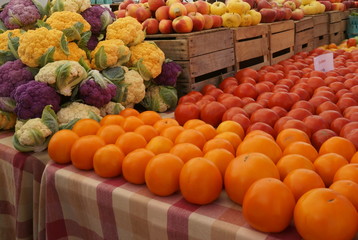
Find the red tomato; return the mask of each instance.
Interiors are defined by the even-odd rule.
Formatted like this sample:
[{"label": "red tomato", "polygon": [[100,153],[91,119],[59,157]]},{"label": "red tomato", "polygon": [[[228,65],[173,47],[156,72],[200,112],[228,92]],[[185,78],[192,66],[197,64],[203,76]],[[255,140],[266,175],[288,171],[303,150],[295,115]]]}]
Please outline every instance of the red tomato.
[{"label": "red tomato", "polygon": [[324,111],[319,114],[319,116],[323,118],[328,124],[330,126],[333,121],[337,118],[343,117],[341,116],[343,115],[339,112],[334,110],[326,110],[328,111]]},{"label": "red tomato", "polygon": [[211,102],[213,101],[206,99],[201,99],[195,103],[199,108],[200,110],[206,105]]},{"label": "red tomato", "polygon": [[291,89],[291,93],[296,93],[298,96],[299,94],[300,100],[308,100],[310,99],[310,95],[306,90],[298,88],[294,89]]},{"label": "red tomato", "polygon": [[263,107],[263,106],[255,102],[254,103],[250,103],[244,106],[243,108],[250,117],[251,115],[251,114],[259,109],[262,109]]},{"label": "red tomato", "polygon": [[254,79],[250,77],[242,77],[240,81],[240,83],[249,83],[253,85],[257,84],[256,83],[255,79]]},{"label": "red tomato", "polygon": [[313,96],[309,101],[315,108],[315,110],[318,106],[327,101],[329,101],[331,100],[326,97],[322,96]]},{"label": "red tomato", "polygon": [[225,98],[227,97],[234,96],[234,95],[230,93],[224,93],[226,92],[222,93],[222,94],[218,96],[216,100],[219,101],[220,101]]},{"label": "red tomato", "polygon": [[269,86],[267,84],[260,82],[262,83],[257,83],[255,86],[256,90],[258,94],[259,95],[265,92],[269,92],[271,90]]},{"label": "red tomato", "polygon": [[217,97],[223,93],[223,90],[222,90],[218,88],[213,89],[215,88],[211,89],[209,89],[206,93],[206,95],[210,95],[214,97],[215,97],[216,100],[217,98]]},{"label": "red tomato", "polygon": [[216,99],[214,96],[210,95],[205,95],[199,100],[204,100],[215,101]]},{"label": "red tomato", "polygon": [[257,99],[256,98],[258,94],[256,89],[254,85],[249,83],[243,83],[236,87],[233,93],[236,96],[241,98],[248,97],[255,99]]},{"label": "red tomato", "polygon": [[325,84],[324,80],[320,77],[309,77],[307,81],[307,84],[313,89],[317,89],[318,87],[325,86]]},{"label": "red tomato", "polygon": [[239,82],[242,77],[250,77],[254,79],[254,80],[258,80],[259,76],[259,73],[255,70],[251,68],[246,68],[239,70],[235,75],[235,77]]},{"label": "red tomato", "polygon": [[209,84],[205,85],[201,90],[201,93],[205,95],[206,95],[206,94],[208,90],[216,88],[217,87],[213,84]]},{"label": "red tomato", "polygon": [[347,108],[346,108],[343,113],[346,118],[349,118],[350,115],[356,112],[358,112],[358,106],[352,106]]},{"label": "red tomato", "polygon": [[334,94],[339,98],[345,94],[346,93],[350,93],[351,91],[347,89],[342,89],[340,90]]},{"label": "red tomato", "polygon": [[334,82],[330,84],[329,85],[329,86],[335,93],[342,89],[345,89],[346,88],[342,82],[336,82],[338,81]]},{"label": "red tomato", "polygon": [[358,80],[356,79],[348,79],[344,82],[344,86],[348,89],[354,86],[358,85]]},{"label": "red tomato", "polygon": [[315,96],[322,96],[326,97],[331,101],[334,103],[337,102],[338,98],[337,97],[333,92],[327,91],[321,90],[323,91],[316,92],[312,95]]},{"label": "red tomato", "polygon": [[278,133],[283,129],[283,126],[288,120],[295,119],[289,116],[285,116],[283,117],[282,117],[278,120],[276,122],[274,126],[274,130]]},{"label": "red tomato", "polygon": [[335,118],[337,119],[333,120],[330,126],[330,128],[334,131],[339,135],[342,128],[347,124],[351,122],[350,120],[344,117],[339,117],[341,118]]},{"label": "red tomato", "polygon": [[220,100],[217,101],[221,103],[227,108],[225,109],[229,109],[233,107],[242,107],[243,105],[242,100],[238,97],[234,96],[230,96],[225,98],[220,101]]},{"label": "red tomato", "polygon": [[254,103],[255,101],[255,99],[249,97],[245,97],[241,99],[243,103],[244,106],[250,103]]},{"label": "red tomato", "polygon": [[231,77],[227,77],[229,78],[225,78],[219,85],[219,87],[222,91],[223,90],[227,87],[231,87],[236,86],[239,84],[237,80],[235,79],[237,78]]},{"label": "red tomato", "polygon": [[185,95],[181,97],[180,96],[178,103],[178,104],[190,102],[193,103],[197,102],[196,101],[194,97],[186,95]]},{"label": "red tomato", "polygon": [[358,95],[351,93],[353,92],[348,92],[346,93],[345,93],[338,99],[343,98],[351,98],[355,100],[356,101],[358,101]]},{"label": "red tomato", "polygon": [[290,79],[286,78],[282,79],[277,82],[277,85],[281,85],[281,84],[289,87],[290,88],[294,85],[294,81]]},{"label": "red tomato", "polygon": [[279,106],[282,107],[287,110],[290,110],[292,106],[294,103],[291,97],[288,93],[282,92],[277,92],[272,95],[269,100],[268,105],[271,108],[275,106]]},{"label": "red tomato", "polygon": [[269,91],[270,92],[265,92],[260,94],[257,98],[256,100],[259,101],[262,99],[264,99],[269,100],[269,99],[273,94],[273,93]]},{"label": "red tomato", "polygon": [[247,117],[249,116],[246,112],[245,110],[240,107],[233,107],[228,109],[227,109],[224,114],[222,120],[222,121],[231,120],[232,120],[232,117],[237,114],[243,114]]},{"label": "red tomato", "polygon": [[273,110],[280,118],[285,116],[287,115],[287,111],[283,108],[278,106],[275,106],[270,109]]},{"label": "red tomato", "polygon": [[197,91],[192,91],[188,93],[187,96],[189,96],[193,97],[196,101],[200,100],[203,96],[203,94],[201,92]]},{"label": "red tomato", "polygon": [[184,103],[177,105],[177,106],[174,112],[174,116],[177,121],[180,125],[184,125],[185,122],[191,119],[199,119],[200,115],[200,110],[199,106],[194,103]]},{"label": "red tomato", "polygon": [[333,110],[334,111],[340,112],[340,110],[336,104],[330,101],[326,101],[319,105],[316,109],[316,114],[319,114],[325,111]]},{"label": "red tomato", "polygon": [[277,113],[270,109],[266,108],[261,108],[263,109],[258,109],[257,111],[253,112],[250,118],[251,123],[262,122],[268,124],[269,126],[273,127],[276,122],[279,118],[279,117],[277,114]]},{"label": "red tomato", "polygon": [[350,140],[355,146],[357,150],[358,148],[358,129],[353,129],[353,130],[349,132],[346,136],[347,139]]},{"label": "red tomato", "polygon": [[256,130],[260,130],[265,132],[269,134],[275,138],[276,136],[276,131],[269,125],[265,123],[261,122],[258,122],[251,124],[246,131],[246,135],[247,134],[252,131]]},{"label": "red tomato", "polygon": [[327,91],[333,93],[335,92],[330,88],[327,86],[320,86],[322,87],[318,87],[318,88],[314,90],[314,95],[318,93],[319,92],[323,91]]},{"label": "red tomato", "polygon": [[312,114],[311,112],[306,109],[302,108],[294,108],[296,109],[291,109],[287,114],[286,116],[290,116],[291,117],[298,120],[302,120],[301,121],[308,116],[311,116]]},{"label": "red tomato", "polygon": [[213,126],[216,127],[220,124],[223,116],[226,110],[227,110],[225,106],[222,104],[216,101],[212,101],[203,107],[200,114],[200,119]]},{"label": "red tomato", "polygon": [[301,108],[305,109],[309,111],[313,114],[315,113],[315,109],[313,105],[309,101],[303,100],[296,102],[292,107],[291,109]]},{"label": "red tomato", "polygon": [[347,98],[349,97],[343,98],[343,97],[338,100],[337,105],[342,112],[344,112],[345,109],[349,107],[358,105],[357,101],[352,98]]},{"label": "red tomato", "polygon": [[342,137],[346,137],[351,132],[356,129],[358,129],[358,122],[352,122],[345,124],[342,128],[339,134]]},{"label": "red tomato", "polygon": [[337,136],[337,135],[333,130],[329,129],[321,129],[313,133],[313,134],[311,138],[312,145],[317,149],[319,150],[322,144],[328,139],[332,137]]},{"label": "red tomato", "polygon": [[245,132],[246,132],[248,128],[251,124],[250,120],[249,119],[246,115],[238,113],[231,117],[231,120],[236,122],[240,124]]},{"label": "red tomato", "polygon": [[307,116],[307,117],[303,119],[304,124],[310,129],[311,134],[312,134],[321,129],[327,129],[329,128],[329,124],[320,116],[316,115],[310,115],[312,116]]},{"label": "red tomato", "polygon": [[287,121],[281,126],[283,127],[279,130],[281,130],[289,128],[293,128],[298,129],[304,131],[310,138],[311,136],[311,132],[309,128],[308,128],[304,122],[296,119],[292,119]]}]

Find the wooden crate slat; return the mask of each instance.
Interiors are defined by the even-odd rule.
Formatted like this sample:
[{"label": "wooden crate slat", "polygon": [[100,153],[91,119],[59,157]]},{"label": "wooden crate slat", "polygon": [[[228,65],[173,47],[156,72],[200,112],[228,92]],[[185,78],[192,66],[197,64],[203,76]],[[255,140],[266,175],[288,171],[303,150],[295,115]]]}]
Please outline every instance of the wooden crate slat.
[{"label": "wooden crate slat", "polygon": [[170,40],[153,40],[157,45],[165,54],[166,58],[169,58],[173,60],[185,60],[189,59],[189,54],[188,41],[185,39],[174,39]]},{"label": "wooden crate slat", "polygon": [[235,72],[236,71],[230,71],[230,72],[213,77],[202,81],[197,82],[193,84],[192,85],[190,89],[191,91],[193,90],[197,91],[201,91],[204,86],[208,84],[212,84],[218,86],[221,81],[227,77],[234,76]]},{"label": "wooden crate slat", "polygon": [[193,78],[221,69],[226,67],[233,66],[235,65],[234,56],[234,48],[229,48],[231,49],[227,49],[211,53],[196,57],[190,59],[190,76]]},{"label": "wooden crate slat", "polygon": [[292,20],[286,20],[284,21],[283,21],[271,23],[268,24],[269,28],[269,33],[276,33],[288,30],[294,28],[294,21]]},{"label": "wooden crate slat", "polygon": [[307,30],[300,32],[296,33],[295,36],[295,45],[299,45],[307,43],[313,40],[313,29],[307,29]]},{"label": "wooden crate slat", "polygon": [[276,33],[277,34],[272,34],[270,38],[270,50],[271,52],[275,52],[286,48],[289,47],[294,46],[294,30],[292,29],[287,31]]},{"label": "wooden crate slat", "polygon": [[235,48],[236,62],[238,62],[261,56],[266,55],[269,53],[268,45],[268,41],[267,36],[263,38],[250,40],[251,41],[241,42],[236,42],[235,44]]},{"label": "wooden crate slat", "polygon": [[340,44],[343,39],[343,33],[341,32],[335,32],[337,33],[333,33],[329,34],[329,42],[331,43]]},{"label": "wooden crate slat", "polygon": [[181,83],[186,82],[184,83],[192,84],[192,82],[190,80],[192,79],[190,75],[190,62],[188,61],[176,61],[176,63],[180,65],[182,69],[181,74],[178,76],[177,83]]},{"label": "wooden crate slat", "polygon": [[319,14],[312,16],[313,20],[314,27],[316,27],[316,25],[326,23],[324,24],[328,24],[329,20],[329,18],[328,14],[324,13],[323,14]]},{"label": "wooden crate slat", "polygon": [[349,15],[350,15],[350,11],[348,10],[344,11],[342,11],[341,14],[341,19],[343,20],[344,19],[348,19]]},{"label": "wooden crate slat", "polygon": [[329,35],[327,34],[325,35],[324,35],[317,37],[314,38],[314,48],[320,47],[321,46],[326,45],[330,43],[329,40]]},{"label": "wooden crate slat", "polygon": [[332,33],[336,33],[340,31],[341,31],[341,22],[335,22],[337,23],[333,23],[329,24],[329,31],[330,35]]},{"label": "wooden crate slat", "polygon": [[323,23],[321,24],[315,25],[313,29],[313,36],[316,37],[317,37],[328,34],[328,25],[327,23]]},{"label": "wooden crate slat", "polygon": [[241,27],[233,29],[234,33],[234,37],[236,41],[244,39],[253,38],[258,36],[267,34],[268,32],[268,26],[263,24],[258,24],[260,25],[245,27]]},{"label": "wooden crate slat", "polygon": [[312,40],[303,44],[295,45],[294,50],[295,54],[296,53],[304,51],[308,52],[314,49],[314,45],[313,38]]},{"label": "wooden crate slat", "polygon": [[275,54],[271,53],[270,60],[270,65],[273,65],[278,63],[279,62],[287,59],[294,55],[294,51],[293,46],[288,48],[287,47],[288,52],[279,56],[275,57],[273,55]]},{"label": "wooden crate slat", "polygon": [[305,17],[300,20],[294,22],[295,24],[295,31],[296,33],[311,28],[313,28],[314,24],[313,22],[313,18],[311,17]]},{"label": "wooden crate slat", "polygon": [[341,12],[339,11],[331,11],[327,12],[327,13],[329,17],[329,23],[332,23],[341,21]]}]

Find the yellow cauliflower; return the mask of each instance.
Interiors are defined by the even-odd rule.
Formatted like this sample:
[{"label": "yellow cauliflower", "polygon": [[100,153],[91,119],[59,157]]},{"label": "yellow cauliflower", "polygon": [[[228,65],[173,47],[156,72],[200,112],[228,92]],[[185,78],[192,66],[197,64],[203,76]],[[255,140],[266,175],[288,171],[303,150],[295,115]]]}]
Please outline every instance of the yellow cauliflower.
[{"label": "yellow cauliflower", "polygon": [[123,41],[126,45],[131,46],[136,45],[144,41],[145,35],[144,31],[142,30],[142,26],[135,18],[128,16],[126,17],[117,19],[116,21],[109,25],[108,25],[106,33],[106,38],[107,40],[114,39],[119,39]]},{"label": "yellow cauliflower", "polygon": [[89,65],[89,61],[87,58],[86,52],[82,49],[78,47],[78,45],[74,42],[70,42],[68,45],[69,53],[71,54],[67,55],[63,52],[59,51],[55,52],[54,57],[54,58],[68,60],[76,61],[78,62],[83,56],[83,58],[88,65]]},{"label": "yellow cauliflower", "polygon": [[30,30],[25,33],[21,35],[19,42],[18,54],[21,61],[25,64],[30,67],[34,67],[43,66],[48,62],[56,61],[61,60],[67,60],[62,57],[67,54],[58,54],[68,51],[68,43],[65,37],[61,31],[54,29],[50,30],[44,27],[33,30]]},{"label": "yellow cauliflower", "polygon": [[66,11],[62,11],[60,12],[56,12],[51,15],[46,21],[51,27],[51,28],[59,30],[64,32],[68,40],[68,41],[79,40],[81,39],[81,34],[84,32],[90,31],[91,26],[90,25],[81,15],[75,12]]},{"label": "yellow cauliflower", "polygon": [[108,67],[119,66],[129,61],[131,53],[128,47],[124,45],[124,41],[117,39],[108,40],[100,41],[96,47],[91,53],[91,66],[93,69],[102,70],[108,68]]},{"label": "yellow cauliflower", "polygon": [[155,43],[150,41],[146,41],[134,46],[130,46],[131,56],[129,63],[130,66],[136,66],[138,69],[144,80],[148,80],[157,77],[161,73],[162,69],[162,65],[165,59],[165,56],[163,52]]},{"label": "yellow cauliflower", "polygon": [[52,0],[51,3],[51,12],[66,11],[68,11],[80,13],[91,7],[91,1],[89,0]]},{"label": "yellow cauliflower", "polygon": [[12,33],[12,37],[19,37],[24,31],[20,29],[16,29],[12,30],[8,30],[0,34],[0,50],[8,51],[8,34],[11,33]]}]

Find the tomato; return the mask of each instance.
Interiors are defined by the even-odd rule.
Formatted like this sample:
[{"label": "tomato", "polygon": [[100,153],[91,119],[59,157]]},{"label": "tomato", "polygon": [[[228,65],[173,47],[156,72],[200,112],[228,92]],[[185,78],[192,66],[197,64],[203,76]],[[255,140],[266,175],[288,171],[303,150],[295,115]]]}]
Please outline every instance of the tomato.
[{"label": "tomato", "polygon": [[223,104],[226,108],[227,109],[229,109],[233,107],[242,107],[243,105],[242,101],[239,97],[233,96],[229,97],[227,97],[221,100],[221,101],[219,100],[217,101]]},{"label": "tomato", "polygon": [[213,89],[217,87],[213,84],[209,84],[205,85],[201,90],[201,93],[205,95],[206,95],[207,92],[211,89]]},{"label": "tomato", "polygon": [[289,116],[285,116],[283,117],[282,117],[278,120],[276,122],[274,126],[274,130],[278,133],[283,129],[282,127],[288,120],[295,119]]},{"label": "tomato", "polygon": [[356,79],[354,79],[350,78],[352,79],[348,79],[344,82],[344,86],[348,89],[347,90],[352,87],[358,85],[358,80]]},{"label": "tomato", "polygon": [[245,97],[241,99],[243,103],[244,106],[250,103],[254,103],[255,101],[255,99],[249,97]]},{"label": "tomato", "polygon": [[289,87],[290,88],[294,85],[294,81],[290,79],[286,78],[282,79],[277,82],[277,85],[280,85],[281,84]]},{"label": "tomato", "polygon": [[291,89],[291,93],[296,93],[300,98],[300,100],[308,100],[310,99],[310,95],[306,90],[299,88],[294,88],[296,89]]},{"label": "tomato", "polygon": [[230,96],[234,96],[234,95],[230,93],[224,93],[226,92],[222,93],[222,94],[218,96],[216,100],[219,101],[223,100],[225,98]]},{"label": "tomato", "polygon": [[331,126],[330,124],[330,128],[338,134],[340,134],[341,129],[347,124],[351,122],[349,119],[343,117],[339,117],[332,121]]},{"label": "tomato", "polygon": [[246,113],[245,109],[244,111],[241,107],[233,107],[228,109],[227,109],[224,114],[222,120],[222,121],[231,120],[233,119],[231,119],[234,115],[239,114],[243,114],[247,117],[250,116]]},{"label": "tomato", "polygon": [[346,92],[348,93],[344,93],[340,98],[351,98],[357,101],[358,101],[358,95],[356,95],[351,92]]},{"label": "tomato", "polygon": [[255,87],[258,94],[259,95],[265,92],[269,92],[271,90],[269,86],[266,84],[261,82],[261,83],[256,84]]},{"label": "tomato", "polygon": [[352,142],[355,146],[356,149],[358,149],[358,129],[354,129],[350,131],[346,136],[346,138]]},{"label": "tomato", "polygon": [[274,94],[271,92],[265,92],[263,93],[262,93],[258,96],[256,100],[258,101],[262,99],[270,100],[268,99]]},{"label": "tomato", "polygon": [[345,124],[342,128],[339,134],[341,137],[345,137],[352,131],[356,129],[358,129],[358,122],[352,122]]},{"label": "tomato", "polygon": [[349,107],[358,105],[358,102],[352,98],[345,97],[347,98],[342,97],[338,100],[337,105],[342,112],[347,108]]},{"label": "tomato", "polygon": [[193,97],[196,101],[200,100],[203,96],[203,94],[201,92],[197,91],[192,91],[188,93],[187,96],[189,96]]},{"label": "tomato", "polygon": [[184,125],[185,122],[191,119],[199,119],[200,115],[200,110],[199,106],[194,103],[184,103],[177,105],[177,106],[174,112],[174,116],[180,125]]},{"label": "tomato", "polygon": [[329,101],[331,100],[326,97],[322,96],[314,96],[308,101],[314,106],[315,110],[318,106],[327,101]]},{"label": "tomato", "polygon": [[265,132],[269,134],[274,137],[276,137],[276,132],[271,126],[266,123],[260,122],[256,122],[252,124],[247,128],[246,133],[247,134],[252,131],[256,130],[260,130]]},{"label": "tomato", "polygon": [[262,109],[263,107],[263,106],[255,102],[251,103],[250,103],[244,106],[243,108],[248,115],[251,116],[251,114],[259,109]]},{"label": "tomato", "polygon": [[183,95],[185,96],[180,97],[178,103],[179,104],[188,102],[195,103],[196,101],[197,100],[193,97],[188,95]]},{"label": "tomato", "polygon": [[246,68],[239,70],[235,75],[235,77],[239,82],[242,77],[250,77],[254,79],[255,81],[258,80],[259,76],[259,73],[255,70],[251,68]]},{"label": "tomato", "polygon": [[309,86],[313,89],[317,89],[318,87],[325,86],[325,84],[324,80],[320,77],[312,77],[308,78],[307,82],[308,86]]},{"label": "tomato", "polygon": [[331,110],[335,111],[340,112],[340,110],[336,104],[330,101],[326,101],[319,105],[316,109],[316,114],[319,114],[325,111]]},{"label": "tomato", "polygon": [[267,124],[273,127],[276,122],[279,118],[279,117],[277,114],[277,113],[270,109],[264,108],[257,110],[251,114],[250,119],[251,123],[262,122]]},{"label": "tomato", "polygon": [[288,93],[282,92],[276,92],[278,93],[274,93],[269,99],[268,106],[271,108],[275,106],[279,106],[285,108],[283,109],[289,110],[292,106],[294,103],[291,97]]},{"label": "tomato", "polygon": [[240,81],[240,83],[249,83],[253,85],[257,84],[256,83],[255,79],[254,79],[250,77],[242,77]]},{"label": "tomato", "polygon": [[331,101],[334,103],[336,103],[338,99],[336,95],[332,92],[328,91],[321,90],[323,91],[316,92],[312,95],[315,96],[322,96],[326,97]]},{"label": "tomato", "polygon": [[200,114],[200,119],[210,124],[215,127],[217,127],[221,122],[222,118],[224,114],[227,109],[226,108],[223,104],[216,101],[212,101],[203,107]]},{"label": "tomato", "polygon": [[227,77],[229,78],[225,78],[219,85],[219,87],[222,91],[223,90],[227,87],[231,87],[236,86],[239,84],[237,80],[235,79],[237,78],[231,77]]},{"label": "tomato", "polygon": [[327,129],[329,128],[329,124],[320,116],[316,115],[310,115],[312,116],[307,116],[307,117],[303,119],[304,124],[310,129],[311,134],[312,134],[321,129]]},{"label": "tomato", "polygon": [[277,106],[275,106],[270,109],[273,110],[280,118],[286,116],[287,112],[284,108]]},{"label": "tomato", "polygon": [[310,138],[311,136],[311,131],[306,125],[304,122],[296,119],[291,119],[287,121],[282,125],[281,130],[284,129],[291,128],[295,128],[304,131]]},{"label": "tomato", "polygon": [[230,120],[234,121],[240,124],[245,132],[246,132],[249,127],[251,124],[250,120],[249,119],[246,115],[238,113],[234,115],[233,115]]},{"label": "tomato", "polygon": [[248,97],[255,99],[258,95],[257,91],[254,85],[249,83],[243,83],[239,85],[235,88],[235,89],[233,93],[236,96],[241,98]]},{"label": "tomato", "polygon": [[321,129],[313,133],[313,134],[311,138],[312,144],[316,149],[320,149],[321,145],[328,139],[332,137],[337,136],[337,133],[330,129]]},{"label": "tomato", "polygon": [[210,95],[216,98],[224,92],[220,89],[218,88],[214,88],[212,89],[211,89],[207,91],[206,95]]},{"label": "tomato", "polygon": [[311,116],[312,114],[311,112],[306,109],[302,108],[294,108],[296,109],[291,109],[287,114],[286,116],[289,116],[295,119],[301,120],[301,121],[308,116]]}]

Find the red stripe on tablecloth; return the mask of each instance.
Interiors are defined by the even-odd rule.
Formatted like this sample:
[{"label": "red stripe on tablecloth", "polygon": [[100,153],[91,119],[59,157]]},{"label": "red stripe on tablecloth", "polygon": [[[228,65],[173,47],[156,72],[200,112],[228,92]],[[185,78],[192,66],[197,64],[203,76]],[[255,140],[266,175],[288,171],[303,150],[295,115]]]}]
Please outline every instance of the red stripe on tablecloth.
[{"label": "red stripe on tablecloth", "polygon": [[126,180],[119,181],[119,177],[114,179],[109,179],[99,184],[96,189],[97,201],[98,210],[99,212],[101,225],[104,239],[117,239],[118,233],[116,227],[113,227],[116,221],[115,216],[113,210],[112,197],[112,193],[115,188],[120,186],[126,183]]},{"label": "red stripe on tablecloth", "polygon": [[[65,231],[66,235],[66,239],[71,239],[71,237],[76,237],[81,239],[102,240],[106,239],[107,238],[103,238],[100,236],[95,232],[90,229],[84,227],[80,225],[76,222],[70,219],[62,219],[58,221],[54,224],[66,225],[67,229]],[[59,238],[48,238],[47,240],[57,239]],[[107,240],[114,238],[112,237]]]},{"label": "red stripe on tablecloth", "polygon": [[0,214],[4,214],[8,215],[15,216],[15,209],[14,205],[7,201],[0,201]]},{"label": "red stripe on tablecloth", "polygon": [[300,240],[302,239],[296,230],[294,226],[290,226],[283,231],[279,233],[270,233],[266,239],[267,240],[279,240],[283,239],[296,240]]},{"label": "red stripe on tablecloth", "polygon": [[15,183],[16,195],[16,206],[18,206],[19,202],[21,189],[22,179],[23,170],[27,159],[28,155],[20,152],[18,152],[14,155],[13,160],[13,162],[12,163],[14,168],[13,169],[14,179]]},{"label": "red stripe on tablecloth", "polygon": [[16,232],[17,238],[30,238],[33,234],[33,219],[29,219],[29,220],[22,222],[16,222]]},{"label": "red stripe on tablecloth", "polygon": [[33,178],[35,182],[41,183],[41,181],[46,164],[41,161],[37,159],[35,160],[33,160],[32,163]]},{"label": "red stripe on tablecloth", "polygon": [[11,131],[2,131],[4,132],[0,132],[0,139],[6,138],[11,136],[15,133]]},{"label": "red stripe on tablecloth", "polygon": [[187,201],[182,198],[182,199],[177,202],[168,209],[167,218],[167,229],[168,239],[174,239],[187,240],[188,238],[188,219],[192,212],[196,211],[200,206],[188,203]]}]

